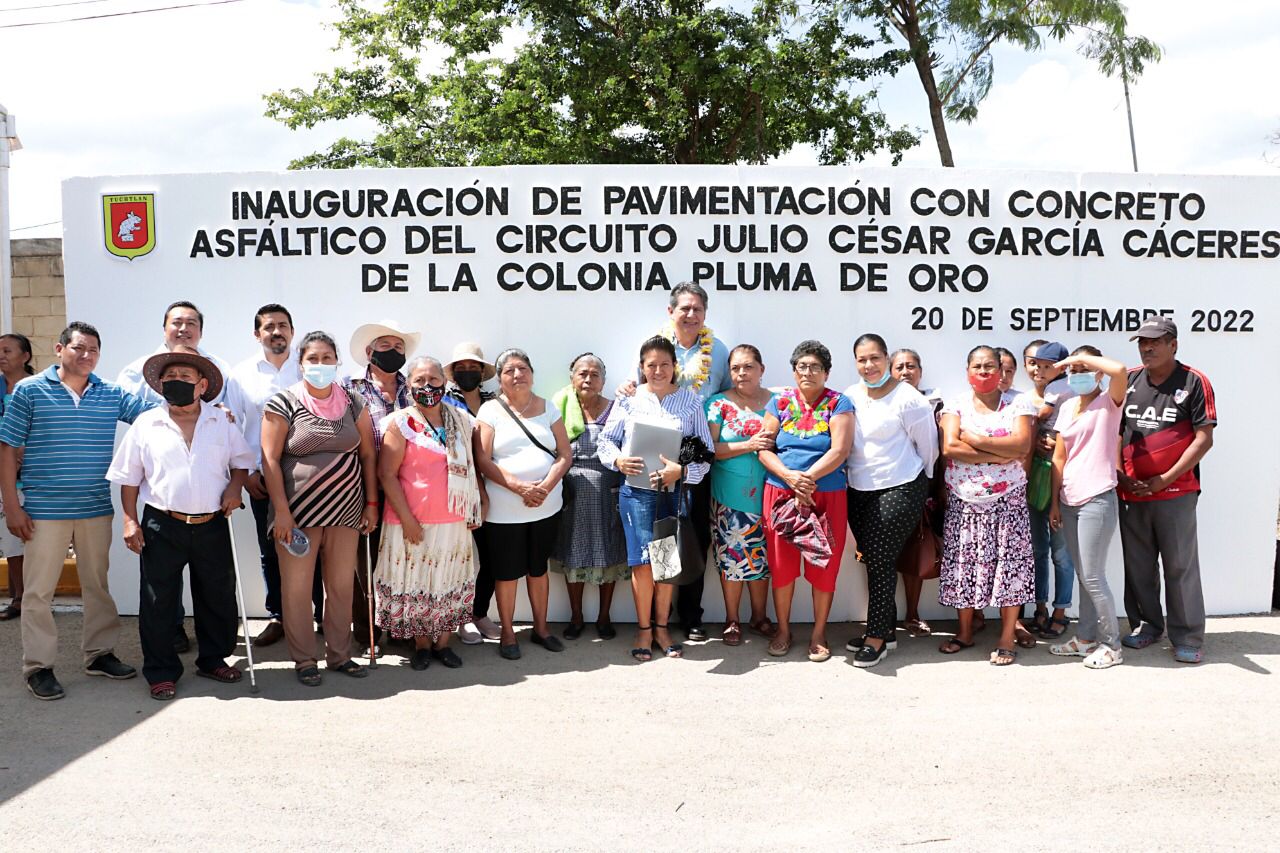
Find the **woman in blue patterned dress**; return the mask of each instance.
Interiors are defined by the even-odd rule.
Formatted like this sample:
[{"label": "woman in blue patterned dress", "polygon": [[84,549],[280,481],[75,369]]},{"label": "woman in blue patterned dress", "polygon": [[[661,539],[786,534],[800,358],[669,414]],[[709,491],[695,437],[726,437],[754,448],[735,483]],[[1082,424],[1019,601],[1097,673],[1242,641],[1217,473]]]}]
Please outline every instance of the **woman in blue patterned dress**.
[{"label": "woman in blue patterned dress", "polygon": [[756,455],[759,450],[773,450],[773,434],[763,429],[764,413],[774,395],[760,384],[765,370],[758,348],[744,343],[730,351],[729,371],[733,386],[725,392],[712,396],[707,403],[707,419],[716,450],[711,475],[714,558],[720,573],[726,613],[723,640],[728,647],[740,645],[743,633],[738,619],[744,582],[748,586],[751,609],[749,629],[770,640],[777,631],[766,615],[769,586],[769,573],[762,510],[766,471]]},{"label": "woman in blue patterned dress", "polygon": [[617,635],[609,616],[616,582],[629,580],[631,572],[627,562],[626,546],[618,505],[622,474],[606,467],[597,456],[598,439],[612,409],[612,402],[602,395],[606,373],[604,362],[593,353],[583,353],[570,364],[571,383],[553,396],[552,402],[560,411],[572,449],[572,465],[564,479],[564,503],[556,549],[551,562],[552,569],[564,574],[571,610],[571,620],[564,632],[565,639],[578,639],[586,626],[583,610],[584,587],[588,584],[599,586],[600,603],[595,632],[602,639],[611,639]]}]

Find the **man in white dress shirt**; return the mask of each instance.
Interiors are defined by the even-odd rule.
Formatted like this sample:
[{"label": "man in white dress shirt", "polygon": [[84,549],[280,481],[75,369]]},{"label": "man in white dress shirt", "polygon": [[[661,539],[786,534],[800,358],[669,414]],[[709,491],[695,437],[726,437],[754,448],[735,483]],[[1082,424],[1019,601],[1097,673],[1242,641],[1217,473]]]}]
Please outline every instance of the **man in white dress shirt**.
[{"label": "man in white dress shirt", "polygon": [[[123,389],[154,405],[162,403],[164,398],[145,382],[143,367],[150,356],[172,351],[179,346],[193,347],[216,366],[225,380],[210,403],[222,406],[232,413],[238,426],[242,429],[246,408],[240,388],[230,376],[227,364],[222,360],[200,349],[204,325],[204,316],[193,303],[184,300],[172,303],[165,311],[163,322],[163,340],[161,346],[152,352],[133,361],[120,372],[116,382]],[[179,591],[179,605],[174,628],[174,645],[178,652],[187,652],[190,643],[183,624],[185,614],[181,606],[181,585]]]},{"label": "man in white dress shirt", "polygon": [[204,316],[193,303],[184,300],[175,302],[168,307],[164,315],[162,344],[156,350],[133,361],[120,372],[116,383],[128,392],[156,405],[162,402],[163,397],[148,385],[143,375],[143,368],[149,356],[172,351],[179,346],[187,346],[195,349],[219,369],[224,381],[215,398],[209,401],[215,405],[223,405],[235,416],[236,422],[241,424],[245,410],[243,394],[238,384],[232,377],[228,366],[225,361],[201,349],[200,344],[203,333]]},{"label": "man in white dress shirt", "polygon": [[[183,667],[172,641],[172,627],[180,606],[183,568],[189,566],[198,651],[196,674],[225,683],[239,681],[242,673],[225,663],[235,646],[237,621],[234,568],[228,516],[241,505],[242,491],[256,456],[226,412],[210,404],[224,383],[220,370],[191,346],[177,346],[173,351],[154,355],[144,363],[142,372],[149,387],[166,402],[136,418],[113,457],[106,479],[120,484],[125,542],[141,559],[139,626],[144,660],[143,673],[156,700],[172,699]],[[138,511],[139,496],[144,504],[141,520]]]},{"label": "man in white dress shirt", "polygon": [[[243,395],[245,410],[244,435],[256,458],[247,486],[255,522],[266,594],[265,607],[272,620],[253,641],[255,647],[269,646],[283,638],[280,571],[275,545],[267,531],[270,502],[262,479],[260,438],[263,410],[267,401],[277,393],[302,381],[297,355],[291,346],[295,331],[291,314],[282,304],[270,303],[259,308],[254,318],[254,336],[260,348],[259,353],[237,364],[230,373]],[[318,570],[312,587],[316,621],[320,623],[322,615],[323,590]]]}]

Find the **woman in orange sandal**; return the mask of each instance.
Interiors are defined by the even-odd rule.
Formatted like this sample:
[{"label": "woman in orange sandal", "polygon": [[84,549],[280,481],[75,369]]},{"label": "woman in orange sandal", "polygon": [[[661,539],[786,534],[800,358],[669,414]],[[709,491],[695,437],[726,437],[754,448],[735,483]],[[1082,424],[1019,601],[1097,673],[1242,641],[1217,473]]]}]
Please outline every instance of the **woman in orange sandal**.
[{"label": "woman in orange sandal", "polygon": [[[853,407],[846,396],[825,387],[832,364],[830,350],[818,341],[808,339],[795,347],[790,360],[796,384],[771,400],[762,429],[775,435],[775,450],[759,450],[758,455],[767,472],[763,508],[778,630],[768,649],[770,656],[786,656],[791,646],[790,614],[796,581],[802,573],[812,586],[814,624],[808,650],[810,661],[823,662],[831,656],[826,630],[847,533],[847,510],[845,465],[853,440]],[[803,561],[798,547],[778,533],[770,522],[774,506],[792,499],[826,517],[831,535],[831,557],[824,568]]]}]

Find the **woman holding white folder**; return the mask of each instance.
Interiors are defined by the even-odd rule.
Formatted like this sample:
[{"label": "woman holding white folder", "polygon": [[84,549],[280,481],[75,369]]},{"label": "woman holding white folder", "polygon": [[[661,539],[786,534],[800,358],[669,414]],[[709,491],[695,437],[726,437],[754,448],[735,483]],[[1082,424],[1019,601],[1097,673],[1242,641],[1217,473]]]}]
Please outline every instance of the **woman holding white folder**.
[{"label": "woman holding white folder", "polygon": [[[640,353],[640,368],[645,381],[633,396],[618,398],[599,439],[598,456],[602,463],[630,477],[620,490],[619,507],[625,533],[638,626],[638,640],[630,654],[639,662],[651,661],[654,640],[667,657],[681,657],[682,646],[672,643],[666,622],[671,607],[672,586],[654,583],[648,548],[654,522],[677,513],[673,489],[680,480],[687,485],[699,484],[709,471],[709,463],[698,462],[682,467],[676,459],[661,455],[661,468],[646,469],[644,457],[623,455],[622,447],[629,448],[637,423],[666,424],[679,431],[682,437],[696,436],[708,451],[713,445],[701,398],[691,390],[678,388],[675,372],[675,348],[669,339],[657,335],[643,343]],[[637,487],[630,480],[647,473],[649,487]],[[650,623],[654,612],[662,623]]]}]

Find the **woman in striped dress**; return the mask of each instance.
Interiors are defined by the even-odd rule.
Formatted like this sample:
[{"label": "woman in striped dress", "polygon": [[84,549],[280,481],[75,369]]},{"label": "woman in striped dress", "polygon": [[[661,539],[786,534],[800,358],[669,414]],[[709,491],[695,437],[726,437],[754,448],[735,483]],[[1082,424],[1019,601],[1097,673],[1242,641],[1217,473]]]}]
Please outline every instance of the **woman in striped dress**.
[{"label": "woman in striped dress", "polygon": [[[264,478],[272,503],[269,525],[277,545],[281,577],[284,633],[299,681],[308,686],[318,686],[322,680],[315,660],[315,638],[311,622],[311,590],[317,557],[323,552],[322,571],[326,602],[323,627],[328,668],[353,677],[364,677],[368,672],[350,658],[352,599],[358,537],[376,527],[378,516],[375,455],[372,424],[361,397],[335,383],[339,352],[331,336],[319,331],[306,334],[298,349],[303,380],[270,398],[265,407],[261,435]],[[310,543],[305,555],[297,556],[285,548],[297,527]]]}]

